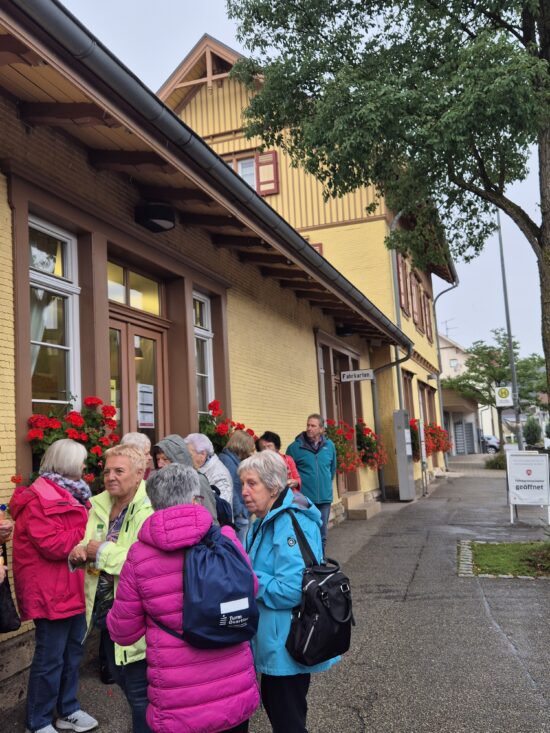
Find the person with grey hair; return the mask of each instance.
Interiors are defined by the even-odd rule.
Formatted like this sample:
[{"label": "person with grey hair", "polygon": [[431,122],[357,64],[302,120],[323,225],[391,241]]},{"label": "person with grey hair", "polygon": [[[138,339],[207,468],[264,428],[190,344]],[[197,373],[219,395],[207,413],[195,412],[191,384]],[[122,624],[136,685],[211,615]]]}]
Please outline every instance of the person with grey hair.
[{"label": "person with grey hair", "polygon": [[256,671],[261,674],[261,698],[274,733],[306,733],[307,699],[311,673],[323,671],[337,662],[338,658],[313,666],[304,666],[295,661],[286,650],[285,644],[290,629],[292,609],[300,604],[302,595],[302,578],[305,565],[290,515],[292,511],[317,560],[321,561],[323,553],[320,529],[322,521],[320,511],[302,494],[293,492],[287,485],[287,467],[283,458],[277,453],[267,450],[253,455],[241,462],[239,472],[242,483],[242,497],[248,511],[257,518],[248,533],[246,548],[259,582],[257,602],[260,617],[257,635],[252,640]]},{"label": "person with grey hair", "polygon": [[28,683],[26,714],[26,733],[57,733],[51,722],[55,707],[58,715],[55,725],[59,730],[90,731],[98,725],[97,721],[81,709],[77,696],[79,669],[84,650],[83,641],[86,629],[83,570],[71,572],[67,559],[73,547],[84,537],[90,504],[91,490],[82,478],[87,452],[83,445],[69,439],[61,439],[51,444],[42,458],[38,477],[31,486],[21,486],[16,489],[10,503],[10,511],[15,521],[13,555],[14,583],[21,619],[35,621],[35,650]]},{"label": "person with grey hair", "polygon": [[[171,463],[152,474],[147,483],[147,493],[155,511],[144,523],[139,534],[139,541],[131,547],[121,574],[116,599],[107,619],[110,635],[118,644],[129,645],[145,634],[147,649],[148,677],[148,697],[147,720],[151,730],[157,733],[173,733],[177,731],[192,731],[196,733],[247,733],[249,719],[258,706],[259,698],[252,655],[249,642],[215,649],[204,649],[191,646],[181,638],[185,600],[184,595],[185,551],[202,540],[211,529],[213,521],[209,511],[197,502],[200,490],[199,476],[193,468],[176,463]],[[219,531],[235,543],[244,556],[244,550],[231,527],[225,526]],[[159,626],[155,621],[174,632],[176,637]]]},{"label": "person with grey hair", "polygon": [[333,497],[333,483],[336,472],[336,451],[334,443],[324,435],[324,421],[321,415],[314,413],[307,417],[306,430],[298,435],[292,443],[287,447],[286,452],[294,461],[301,478],[301,492],[310,499],[321,512],[322,522],[321,532],[324,550],[326,544],[328,523]]},{"label": "person with grey hair", "polygon": [[194,467],[207,478],[210,486],[216,486],[219,491],[221,498],[227,501],[231,508],[233,504],[233,484],[231,476],[228,470],[215,453],[213,445],[209,438],[205,435],[200,433],[191,433],[184,440],[190,452]]}]

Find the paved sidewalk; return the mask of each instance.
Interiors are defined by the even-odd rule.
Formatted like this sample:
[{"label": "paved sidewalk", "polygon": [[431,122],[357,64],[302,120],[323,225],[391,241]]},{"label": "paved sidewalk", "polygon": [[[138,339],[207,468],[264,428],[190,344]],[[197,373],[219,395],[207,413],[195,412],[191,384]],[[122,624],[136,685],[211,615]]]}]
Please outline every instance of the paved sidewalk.
[{"label": "paved sidewalk", "polygon": [[[548,622],[550,603],[550,581],[459,578],[456,567],[457,542],[462,539],[508,540],[543,539],[544,510],[521,507],[518,524],[510,527],[504,479],[485,474],[483,479],[468,477],[442,479],[430,488],[430,496],[409,504],[385,504],[381,513],[368,522],[348,522],[329,532],[328,554],[341,560],[352,581],[356,620],[352,650],[329,672],[314,676],[309,697],[309,733],[503,733],[550,733],[550,626]],[[100,733],[129,733],[127,706],[117,689],[106,688],[97,681],[93,668],[86,668],[82,676],[82,704],[100,719]],[[22,732],[22,709],[2,717],[1,733]],[[251,722],[251,733],[269,733],[270,727],[261,710]]]}]

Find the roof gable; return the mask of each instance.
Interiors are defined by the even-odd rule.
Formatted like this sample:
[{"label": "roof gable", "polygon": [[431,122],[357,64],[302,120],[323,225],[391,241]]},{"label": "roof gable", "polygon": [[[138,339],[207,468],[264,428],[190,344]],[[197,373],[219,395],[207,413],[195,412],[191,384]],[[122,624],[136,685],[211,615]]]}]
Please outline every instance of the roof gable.
[{"label": "roof gable", "polygon": [[178,114],[205,84],[210,91],[214,82],[221,83],[227,77],[232,67],[243,55],[209,35],[204,34],[160,88],[157,94],[162,101]]}]

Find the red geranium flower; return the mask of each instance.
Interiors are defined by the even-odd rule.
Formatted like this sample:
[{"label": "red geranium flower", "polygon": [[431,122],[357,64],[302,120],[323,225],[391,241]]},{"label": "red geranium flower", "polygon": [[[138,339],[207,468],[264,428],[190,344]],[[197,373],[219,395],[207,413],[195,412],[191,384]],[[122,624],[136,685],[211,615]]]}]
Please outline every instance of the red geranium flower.
[{"label": "red geranium flower", "polygon": [[220,401],[215,399],[208,404],[208,410],[212,412],[212,411],[221,409],[220,408]]},{"label": "red geranium flower", "polygon": [[44,437],[44,433],[42,429],[40,428],[34,428],[30,430],[29,430],[27,434],[26,439],[29,441],[36,440],[42,440]]},{"label": "red geranium flower", "polygon": [[220,409],[213,409],[211,410],[210,410],[212,417],[217,418],[215,417],[219,417],[223,415],[223,411]]},{"label": "red geranium flower", "polygon": [[11,477],[10,481],[16,485],[22,483],[23,480],[22,475],[18,474],[16,474]]},{"label": "red geranium flower", "polygon": [[89,437],[86,432],[81,432],[79,438],[82,442],[88,442],[89,438]]},{"label": "red geranium flower", "polygon": [[118,424],[116,420],[108,418],[106,419],[105,420],[105,424],[109,429],[114,430],[116,429]]},{"label": "red geranium flower", "polygon": [[93,396],[89,396],[85,398],[84,397],[83,404],[87,407],[94,407],[103,404],[103,400],[102,400],[98,397]]},{"label": "red geranium flower", "polygon": [[215,430],[218,435],[225,435],[228,433],[229,427],[226,423],[222,423],[218,425],[217,425]]},{"label": "red geranium flower", "polygon": [[46,415],[38,414],[34,414],[28,419],[28,423],[31,427],[44,429],[49,427],[49,423],[50,419]]},{"label": "red geranium flower", "polygon": [[94,481],[95,477],[96,476],[92,473],[88,473],[83,475],[83,479],[88,483],[92,483]]},{"label": "red geranium flower", "polygon": [[102,444],[104,446],[108,447],[110,446],[110,442],[109,438],[105,437],[100,437],[98,442]]},{"label": "red geranium flower", "polygon": [[344,430],[342,428],[338,428],[336,432],[337,435],[344,435]]},{"label": "red geranium flower", "polygon": [[102,406],[101,410],[103,417],[108,418],[113,418],[116,414],[117,410],[115,406],[109,405],[104,405]]},{"label": "red geranium flower", "polygon": [[115,433],[113,433],[110,435],[110,439],[112,444],[116,444],[120,442],[120,438],[121,439],[119,435]]},{"label": "red geranium flower", "polygon": [[98,456],[101,456],[103,452],[101,447],[97,445],[90,449],[90,453],[92,453]]},{"label": "red geranium flower", "polygon": [[66,428],[65,432],[68,438],[74,440],[79,440],[80,438],[80,432],[77,430],[73,428]]},{"label": "red geranium flower", "polygon": [[246,429],[246,433],[253,437],[254,435],[254,430],[252,429]]},{"label": "red geranium flower", "polygon": [[70,411],[65,417],[65,421],[69,424],[76,428],[84,427],[85,421],[81,414],[76,411]]}]

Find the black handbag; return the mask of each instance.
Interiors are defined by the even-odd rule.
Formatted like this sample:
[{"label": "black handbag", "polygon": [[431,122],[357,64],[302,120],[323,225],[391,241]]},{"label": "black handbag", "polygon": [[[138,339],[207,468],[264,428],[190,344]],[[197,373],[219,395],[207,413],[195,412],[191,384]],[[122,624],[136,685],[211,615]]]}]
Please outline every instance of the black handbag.
[{"label": "black handbag", "polygon": [[[21,622],[13,601],[7,573],[3,583],[0,584],[0,633],[6,633],[18,630],[21,626]],[[7,555],[5,545],[2,545],[2,555],[5,565],[7,562]]]},{"label": "black handbag", "polygon": [[290,655],[299,663],[308,666],[315,665],[333,658],[349,650],[351,638],[351,626],[355,624],[352,611],[352,600],[349,580],[335,560],[327,558],[322,564],[318,564],[306,538],[292,510],[288,510],[291,518],[298,543],[305,565],[302,582],[302,596],[300,605],[293,609],[290,631],[286,643],[286,648]]}]

